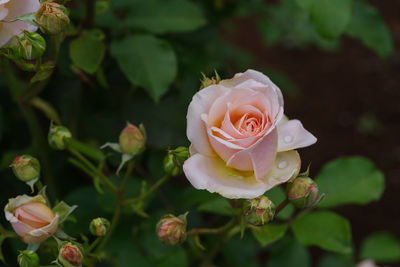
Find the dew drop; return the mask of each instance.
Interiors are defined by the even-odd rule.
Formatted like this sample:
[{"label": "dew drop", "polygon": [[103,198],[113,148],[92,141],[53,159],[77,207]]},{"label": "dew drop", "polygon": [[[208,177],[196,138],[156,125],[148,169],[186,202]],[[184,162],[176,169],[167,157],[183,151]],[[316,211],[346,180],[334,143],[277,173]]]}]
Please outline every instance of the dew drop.
[{"label": "dew drop", "polygon": [[286,161],[282,161],[278,164],[278,168],[281,169],[283,169],[287,167],[288,166],[288,162]]},{"label": "dew drop", "polygon": [[293,141],[293,136],[287,135],[289,136],[285,136],[284,138],[284,142],[286,143],[289,143]]}]

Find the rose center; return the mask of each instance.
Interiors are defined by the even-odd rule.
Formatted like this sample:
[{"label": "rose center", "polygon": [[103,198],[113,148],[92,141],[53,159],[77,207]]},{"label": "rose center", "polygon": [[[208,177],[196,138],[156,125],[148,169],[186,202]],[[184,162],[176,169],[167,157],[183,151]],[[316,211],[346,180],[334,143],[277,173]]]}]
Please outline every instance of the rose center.
[{"label": "rose center", "polygon": [[255,116],[255,115],[249,113],[245,113],[243,116],[234,123],[235,128],[241,133],[246,136],[252,136],[262,131],[264,123],[264,118],[259,116]]}]

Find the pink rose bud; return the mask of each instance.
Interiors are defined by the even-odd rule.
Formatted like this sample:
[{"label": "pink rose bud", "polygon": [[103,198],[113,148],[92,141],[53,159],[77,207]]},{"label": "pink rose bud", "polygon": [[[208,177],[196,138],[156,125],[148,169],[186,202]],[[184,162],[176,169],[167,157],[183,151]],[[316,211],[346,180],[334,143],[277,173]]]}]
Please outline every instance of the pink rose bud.
[{"label": "pink rose bud", "polygon": [[58,214],[54,215],[51,209],[46,205],[46,201],[42,195],[38,195],[34,197],[30,197],[26,195],[22,195],[15,198],[10,199],[4,210],[5,210],[6,219],[10,222],[15,232],[20,236],[22,241],[28,244],[37,244],[42,242],[54,234],[58,227]]},{"label": "pink rose bud", "polygon": [[19,255],[18,256],[17,260],[20,267],[38,267],[40,263],[38,255],[33,251],[29,250],[24,250],[26,251],[21,251]]},{"label": "pink rose bud", "polygon": [[245,220],[249,223],[256,226],[265,224],[272,220],[273,220],[275,213],[275,207],[274,203],[265,196],[263,196],[253,199],[247,200],[244,207],[246,211],[245,216]]},{"label": "pink rose bud", "polygon": [[144,128],[141,124],[140,129],[140,130],[135,126],[127,122],[127,125],[121,133],[119,139],[119,143],[122,151],[127,154],[135,155],[139,154],[144,151],[145,147],[145,135]]},{"label": "pink rose bud", "polygon": [[184,242],[186,238],[186,225],[187,227],[186,219],[187,213],[176,217],[170,214],[163,216],[157,226],[157,230],[158,236],[161,242],[165,244],[172,245],[180,244]]},{"label": "pink rose bud", "polygon": [[90,224],[89,229],[92,234],[99,237],[106,235],[110,227],[110,222],[105,218],[95,218],[97,219],[93,219]]},{"label": "pink rose bud", "polygon": [[301,208],[305,208],[314,206],[319,203],[322,198],[324,194],[318,196],[318,189],[317,185],[311,178],[305,177],[298,177],[293,182],[288,184],[287,189],[287,194],[288,198],[296,207]]},{"label": "pink rose bud", "polygon": [[59,252],[58,261],[62,266],[67,267],[72,267],[81,266],[82,263],[84,258],[82,253],[79,247],[69,242],[67,243],[66,243],[60,248]]},{"label": "pink rose bud", "polygon": [[40,166],[39,161],[35,158],[29,155],[21,155],[23,156],[18,156],[14,158],[14,160],[10,166],[12,169],[16,177],[21,180],[25,182],[26,182],[39,178],[40,172]]},{"label": "pink rose bud", "polygon": [[36,22],[44,33],[52,35],[58,34],[66,30],[70,22],[70,20],[67,14],[67,11],[65,7],[55,2],[47,1],[42,3],[39,9],[35,15],[35,20]]}]

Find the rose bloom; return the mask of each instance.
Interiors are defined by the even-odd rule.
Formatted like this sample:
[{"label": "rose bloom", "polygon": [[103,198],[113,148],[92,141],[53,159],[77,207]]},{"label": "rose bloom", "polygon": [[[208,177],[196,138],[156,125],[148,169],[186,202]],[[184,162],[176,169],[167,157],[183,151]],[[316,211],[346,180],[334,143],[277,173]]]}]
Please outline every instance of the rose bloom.
[{"label": "rose bloom", "polygon": [[195,188],[216,192],[227,198],[256,198],[275,186],[287,181],[298,173],[300,169],[300,157],[295,149],[308,146],[316,142],[316,138],[304,128],[299,120],[288,120],[283,111],[283,97],[279,88],[265,75],[257,71],[247,70],[246,72],[237,74],[231,79],[222,81],[218,84],[208,86],[195,94],[189,106],[187,116],[187,136],[191,143],[190,151],[191,155],[189,159],[185,161],[183,168],[187,178]]},{"label": "rose bloom", "polygon": [[22,241],[28,244],[37,244],[42,242],[54,234],[58,227],[58,214],[54,215],[51,209],[46,205],[46,201],[43,196],[39,195],[32,197],[26,195],[22,195],[15,198],[10,199],[4,210],[6,218],[11,224],[15,232],[20,236]]},{"label": "rose bloom", "polygon": [[9,22],[24,14],[35,12],[39,9],[40,5],[40,0],[0,0],[0,47],[2,47],[8,43],[13,37],[18,35],[25,31],[33,32],[37,30],[37,27],[23,21],[19,21]]}]

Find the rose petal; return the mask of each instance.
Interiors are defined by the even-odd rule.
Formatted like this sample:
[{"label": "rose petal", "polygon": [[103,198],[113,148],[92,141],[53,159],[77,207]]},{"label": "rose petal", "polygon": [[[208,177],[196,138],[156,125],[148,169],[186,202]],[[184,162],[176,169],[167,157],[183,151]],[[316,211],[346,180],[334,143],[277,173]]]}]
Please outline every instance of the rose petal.
[{"label": "rose petal", "polygon": [[[261,179],[269,173],[274,163],[277,151],[277,132],[275,128],[274,130],[255,143],[255,144],[248,148],[238,152],[231,157],[227,162],[227,166],[228,166],[242,170],[254,170],[254,173],[257,180]],[[248,163],[250,159],[251,164]]]},{"label": "rose petal", "polygon": [[228,89],[224,87],[217,85],[212,85],[201,90],[194,95],[192,100],[188,108],[187,119],[187,136],[189,140],[197,151],[202,154],[207,155],[215,155],[214,151],[210,145],[206,129],[203,122],[201,118],[201,114],[208,113],[211,106],[215,99],[224,94]]},{"label": "rose petal", "polygon": [[[37,31],[37,27],[25,22],[21,21],[17,21],[13,22],[0,22],[0,48],[6,44],[15,36],[21,34],[25,30],[31,32]],[[8,14],[4,20],[10,21],[15,19],[19,16],[25,14],[35,12],[39,9],[40,5],[40,0],[13,0],[4,4],[4,8],[8,8]]]},{"label": "rose petal", "polygon": [[278,185],[286,182],[293,177],[298,175],[300,169],[301,163],[300,157],[297,151],[291,150],[292,151],[281,152],[277,153],[276,159],[270,172],[266,177],[264,177],[262,181],[268,186],[267,189],[268,190]]},{"label": "rose petal", "polygon": [[52,220],[50,224],[38,229],[33,230],[25,234],[22,238],[23,242],[27,243],[28,244],[37,244],[42,242],[51,236],[57,231],[58,227],[59,216],[58,213],[57,213],[53,220]]},{"label": "rose petal", "polygon": [[[201,117],[205,126],[208,135],[209,141],[211,145],[214,150],[222,159],[226,161],[234,154],[239,151],[243,150],[244,148],[238,145],[234,144],[219,137],[213,134],[211,130],[209,125],[207,124],[208,118],[207,114],[202,114]],[[204,153],[199,152],[202,154]]]},{"label": "rose petal", "polygon": [[208,120],[209,118],[208,124],[211,126],[215,126],[219,127],[221,124],[226,112],[228,108],[229,103],[231,103],[239,98],[241,98],[253,93],[255,92],[249,89],[240,89],[234,90],[228,89],[228,91],[223,95],[216,99],[215,100],[213,104],[211,106],[208,113]]},{"label": "rose petal", "polygon": [[225,163],[219,157],[208,157],[200,154],[196,154],[184,162],[183,169],[186,176],[192,185],[197,189],[205,189],[212,193],[216,192],[227,198],[235,199],[240,198],[254,198],[263,194],[269,186],[261,182],[256,180],[252,172],[242,172],[225,166]]},{"label": "rose petal", "polygon": [[278,132],[278,152],[286,151],[295,149],[309,146],[314,144],[318,139],[305,129],[299,120],[290,120],[277,126]]},{"label": "rose petal", "polygon": [[269,85],[278,96],[278,99],[279,105],[283,107],[284,102],[283,100],[283,96],[280,89],[265,75],[261,72],[250,69],[245,72],[236,74],[232,79],[230,79],[221,81],[220,84],[227,87],[234,87],[247,80],[251,79],[256,81],[265,85]]}]

